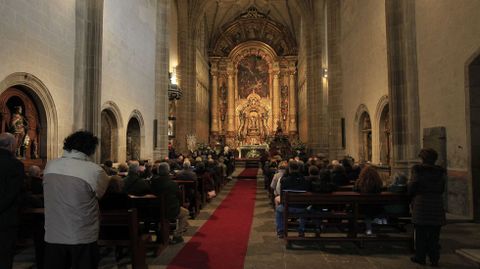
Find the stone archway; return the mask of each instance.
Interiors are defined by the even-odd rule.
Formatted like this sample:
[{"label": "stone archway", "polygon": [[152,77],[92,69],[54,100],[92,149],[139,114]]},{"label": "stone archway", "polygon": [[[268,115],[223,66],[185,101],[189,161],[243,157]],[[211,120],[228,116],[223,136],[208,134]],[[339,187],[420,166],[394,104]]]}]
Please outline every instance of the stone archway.
[{"label": "stone archway", "polygon": [[113,101],[108,101],[102,105],[101,120],[101,129],[100,152],[100,160],[102,163],[106,160],[111,160],[115,162],[123,161],[125,157],[121,152],[125,151],[125,148],[121,147],[121,141],[120,130],[123,128],[122,123],[123,121],[118,107]]},{"label": "stone archway", "polygon": [[477,138],[480,137],[480,50],[473,59],[467,65],[467,103],[467,127],[470,152],[470,166],[472,182],[473,212],[473,217],[476,222],[480,222],[480,140]]},{"label": "stone archway", "polygon": [[389,108],[388,103],[383,109],[380,115],[379,128],[379,152],[380,164],[390,165],[391,155],[391,128],[389,118]]},{"label": "stone archway", "polygon": [[127,125],[126,140],[126,156],[127,160],[135,159],[140,160],[145,141],[143,128],[144,126],[144,122],[143,118],[141,114],[138,110],[134,110],[131,115]]},{"label": "stone archway", "polygon": [[127,128],[127,160],[139,160],[141,155],[141,138],[140,125],[137,119],[135,118],[131,118],[128,123]]},{"label": "stone archway", "polygon": [[[35,126],[32,125],[29,131],[29,136],[37,136],[35,142],[38,143],[36,151],[37,159],[43,162],[48,159],[56,158],[59,154],[58,150],[59,146],[58,135],[58,125],[56,108],[51,95],[48,89],[43,82],[32,74],[22,72],[18,72],[10,75],[0,82],[0,94],[4,95],[5,103],[4,108],[8,108],[8,100],[7,95],[16,96],[23,102],[30,102],[29,108],[30,112],[24,111],[31,115],[25,115],[28,117],[38,117]],[[32,150],[35,150],[30,143],[30,149],[26,157],[31,159],[32,155]],[[6,115],[5,110],[3,116],[10,116]],[[32,110],[34,106],[36,111]]]},{"label": "stone archway", "polygon": [[372,161],[372,125],[369,112],[365,105],[361,105],[357,111],[356,115],[355,120],[357,124],[357,133],[358,149],[358,153],[359,161],[363,161],[370,162]]},{"label": "stone archway", "polygon": [[374,138],[374,158],[374,162],[382,165],[386,165],[390,166],[392,145],[391,147],[391,130],[389,114],[390,114],[388,100],[388,96],[384,94],[380,99],[377,105],[375,116],[375,123],[377,127],[378,134]]},{"label": "stone archway", "polygon": [[118,161],[117,155],[118,151],[118,138],[117,134],[118,130],[117,122],[113,114],[110,110],[102,110],[101,115],[101,148],[101,157],[100,159],[101,163],[105,162],[106,160],[110,160],[114,162]]}]

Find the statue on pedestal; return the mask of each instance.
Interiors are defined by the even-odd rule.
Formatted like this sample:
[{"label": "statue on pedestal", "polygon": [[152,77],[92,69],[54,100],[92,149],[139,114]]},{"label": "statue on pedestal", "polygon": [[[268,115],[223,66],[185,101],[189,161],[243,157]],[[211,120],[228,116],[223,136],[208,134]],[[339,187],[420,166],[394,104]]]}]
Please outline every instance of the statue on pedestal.
[{"label": "statue on pedestal", "polygon": [[16,140],[16,149],[15,154],[17,157],[26,158],[26,150],[29,144],[30,140],[27,132],[28,130],[28,123],[26,119],[22,113],[22,106],[15,106],[12,115],[9,128],[10,132],[15,136]]}]

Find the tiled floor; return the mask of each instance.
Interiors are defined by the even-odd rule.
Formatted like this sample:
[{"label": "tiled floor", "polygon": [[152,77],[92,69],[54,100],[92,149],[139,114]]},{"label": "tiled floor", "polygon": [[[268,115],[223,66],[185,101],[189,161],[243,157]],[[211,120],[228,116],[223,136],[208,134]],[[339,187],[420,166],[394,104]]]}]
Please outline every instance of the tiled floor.
[{"label": "tiled floor", "polygon": [[[360,249],[356,245],[348,243],[340,243],[316,244],[293,250],[285,249],[283,241],[276,237],[274,225],[274,212],[267,200],[267,195],[263,188],[263,181],[258,180],[256,206],[244,269],[278,269],[317,268],[328,269],[332,268],[360,269],[365,268],[372,269],[377,268],[381,269],[396,268],[425,268],[411,263],[409,258],[412,254],[405,243],[373,243],[365,244],[364,248]],[[440,264],[442,268],[462,269],[471,268],[480,268],[476,264],[455,253],[455,250],[462,248],[480,248],[480,224],[466,223],[448,224],[442,231],[441,237],[442,253]],[[190,220],[191,227],[184,238],[186,243],[195,232],[207,219],[228,193],[233,185],[231,181],[213,201],[204,208],[195,220]],[[149,269],[164,268],[183,246],[183,244],[170,246],[159,256],[154,258],[151,252],[148,259]],[[33,251],[29,249],[16,256],[15,268],[32,268]],[[119,266],[115,264],[112,253],[101,260],[101,269],[114,268],[131,268],[124,259]]]}]

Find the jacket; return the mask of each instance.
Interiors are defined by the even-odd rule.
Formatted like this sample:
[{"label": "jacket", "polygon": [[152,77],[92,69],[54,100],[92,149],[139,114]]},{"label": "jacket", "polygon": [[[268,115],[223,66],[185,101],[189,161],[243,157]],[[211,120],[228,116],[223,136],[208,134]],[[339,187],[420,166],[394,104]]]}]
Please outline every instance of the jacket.
[{"label": "jacket", "polygon": [[151,183],[151,187],[153,194],[159,196],[163,194],[164,196],[165,207],[166,213],[166,217],[169,219],[176,219],[180,211],[180,202],[177,195],[178,191],[178,187],[177,183],[172,180],[169,175],[157,175],[156,177],[152,178]]},{"label": "jacket", "polygon": [[75,150],[64,152],[62,157],[48,162],[44,171],[44,195],[45,217],[45,241],[49,243],[74,245],[79,244],[87,244],[92,243],[98,240],[99,228],[99,208],[98,201],[105,193],[109,183],[109,179],[104,170],[98,165],[90,161],[89,157],[83,153]]},{"label": "jacket", "polygon": [[23,184],[26,177],[25,175],[23,163],[14,157],[12,153],[4,149],[0,149],[0,229],[17,226],[18,222],[18,206]]},{"label": "jacket", "polygon": [[412,223],[419,225],[431,225],[435,226],[444,225],[446,221],[443,200],[443,194],[445,189],[446,177],[446,172],[442,167],[434,165],[420,164],[412,167],[412,175],[411,180],[408,185],[408,192],[412,197]]}]

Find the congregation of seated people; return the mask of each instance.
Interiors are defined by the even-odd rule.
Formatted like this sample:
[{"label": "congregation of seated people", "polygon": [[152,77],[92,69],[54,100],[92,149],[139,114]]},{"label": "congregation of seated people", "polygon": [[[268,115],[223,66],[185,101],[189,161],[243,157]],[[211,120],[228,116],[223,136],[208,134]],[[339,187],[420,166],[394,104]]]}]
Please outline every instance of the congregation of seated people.
[{"label": "congregation of seated people", "polygon": [[[384,182],[374,166],[366,163],[355,163],[354,159],[350,157],[346,157],[340,161],[336,160],[329,161],[328,159],[316,156],[302,160],[299,156],[284,160],[278,156],[264,162],[263,172],[265,180],[265,186],[269,190],[276,215],[276,228],[278,237],[282,239],[284,235],[283,226],[283,206],[281,203],[281,197],[282,191],[288,190],[293,191],[300,191],[318,193],[330,193],[336,191],[352,191],[371,194],[378,193],[384,190],[399,193],[407,193],[407,179],[405,175],[399,174],[395,175],[394,182],[389,186],[384,186]],[[408,214],[408,209],[401,205],[390,205],[385,207],[377,206],[365,206],[361,208],[361,212],[366,216],[364,220],[365,226],[365,232],[367,236],[372,236],[372,222],[376,224],[387,224],[388,220],[383,215],[384,211],[403,213]],[[290,207],[289,210],[292,213],[306,212],[308,210],[320,210],[329,211],[342,210],[341,207],[320,208],[312,207],[307,205],[302,207]],[[298,232],[300,237],[305,237],[305,220],[300,217]],[[316,223],[315,235],[319,236],[322,225]]]},{"label": "congregation of seated people", "polygon": [[[231,159],[229,163],[223,154],[212,154],[216,151],[201,152],[197,151],[187,157],[180,155],[170,155],[162,160],[158,160],[153,163],[142,160],[129,160],[124,163],[114,163],[110,160],[105,161],[101,166],[110,180],[104,195],[99,201],[100,211],[109,210],[128,209],[131,205],[128,199],[138,197],[154,197],[163,195],[165,204],[165,217],[176,224],[172,237],[169,241],[170,245],[184,242],[183,236],[189,227],[188,218],[195,218],[199,206],[196,198],[200,191],[204,191],[208,201],[216,197],[215,188],[216,184],[219,184],[233,172]],[[40,167],[32,165],[26,171],[26,177],[24,182],[21,208],[43,208],[44,193],[43,188],[43,172]],[[43,268],[43,250],[44,246],[43,235],[43,223],[40,232],[34,238],[37,268]],[[185,189],[185,201],[182,200],[179,194],[179,181],[196,182],[203,179],[205,189],[195,188],[191,185]]]}]

